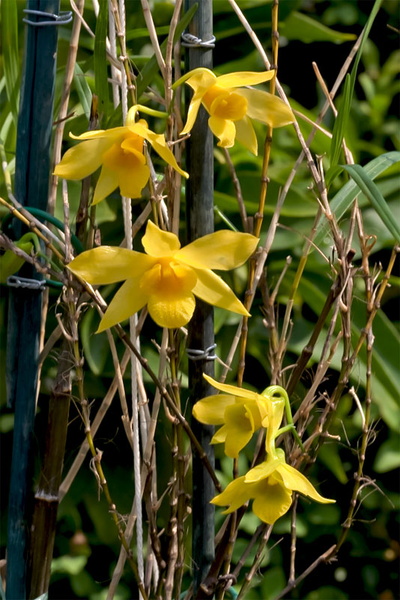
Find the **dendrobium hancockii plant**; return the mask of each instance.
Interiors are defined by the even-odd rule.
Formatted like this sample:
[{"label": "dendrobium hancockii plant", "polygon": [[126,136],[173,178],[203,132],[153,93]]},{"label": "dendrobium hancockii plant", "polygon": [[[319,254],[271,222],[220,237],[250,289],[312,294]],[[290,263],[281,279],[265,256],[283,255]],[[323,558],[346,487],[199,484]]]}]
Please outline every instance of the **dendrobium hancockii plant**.
[{"label": "dendrobium hancockii plant", "polygon": [[150,177],[150,171],[144,151],[144,145],[146,140],[164,160],[184,177],[188,177],[187,173],[180,168],[163,135],[155,133],[149,129],[145,120],[141,119],[135,123],[135,116],[139,107],[134,105],[128,112],[125,126],[104,130],[89,131],[78,136],[70,134],[73,139],[81,140],[81,143],[69,149],[55,168],[54,174],[60,177],[71,180],[80,180],[92,174],[101,166],[101,172],[94,191],[93,204],[97,204],[119,187],[121,195],[130,198],[139,198]]},{"label": "dendrobium hancockii plant", "polygon": [[232,147],[236,139],[257,156],[258,148],[257,139],[251,119],[255,119],[275,128],[284,126],[294,122],[294,116],[289,106],[279,98],[267,92],[247,87],[268,81],[275,75],[273,70],[262,72],[238,72],[222,75],[218,77],[208,69],[199,67],[186,74],[174,84],[174,88],[185,81],[194,91],[188,110],[187,121],[180,135],[188,134],[193,127],[201,104],[205,107],[210,116],[208,123],[213,134],[219,139],[218,146],[226,148]]},{"label": "dendrobium hancockii plant", "polygon": [[146,305],[153,320],[162,327],[178,328],[187,324],[191,318],[195,307],[195,296],[213,305],[246,316],[251,316],[226,283],[214,273],[212,269],[229,270],[244,264],[254,251],[258,243],[258,238],[250,234],[221,230],[202,237],[182,248],[178,238],[174,233],[164,231],[149,220],[142,241],[145,253],[135,251],[119,247],[101,246],[84,252],[76,257],[68,266],[73,273],[92,285],[109,284],[125,280],[111,302],[100,323],[98,330],[100,332],[128,318]]},{"label": "dendrobium hancockii plant", "polygon": [[[196,403],[193,408],[193,415],[203,423],[225,425],[214,435],[213,442],[225,441],[225,454],[236,459],[239,452],[249,440],[254,430],[254,407],[248,408],[247,412],[235,413],[235,421],[227,411],[228,407],[248,405],[253,402],[261,408],[260,426],[267,427],[265,445],[267,453],[265,461],[250,470],[247,474],[232,481],[223,492],[217,495],[211,502],[219,506],[229,506],[223,514],[231,513],[253,498],[252,511],[265,523],[272,524],[290,509],[293,492],[299,492],[321,503],[331,503],[336,501],[322,497],[305,476],[296,469],[286,463],[284,450],[275,447],[275,439],[282,433],[293,428],[293,423],[280,428],[285,408],[287,416],[288,400],[285,390],[279,386],[270,386],[261,395],[233,386],[218,383],[203,375],[211,384],[225,393],[218,396],[211,396]],[[224,433],[217,439],[220,432]],[[265,398],[265,404],[261,399]],[[238,437],[236,442],[234,436]]]}]

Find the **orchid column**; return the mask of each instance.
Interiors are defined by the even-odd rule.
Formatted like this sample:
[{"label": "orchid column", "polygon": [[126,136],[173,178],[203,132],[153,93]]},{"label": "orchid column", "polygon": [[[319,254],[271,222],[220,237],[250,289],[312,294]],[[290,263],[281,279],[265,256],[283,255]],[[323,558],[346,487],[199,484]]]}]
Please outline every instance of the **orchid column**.
[{"label": "orchid column", "polygon": [[[187,200],[188,242],[214,231],[213,202],[214,167],[213,160],[213,137],[208,125],[208,113],[201,107],[191,133],[191,137],[187,144],[187,165],[190,176],[187,186]],[[215,493],[214,484],[199,458],[194,453],[193,462],[193,548],[192,552],[194,575],[194,587],[196,591],[207,573],[214,556],[214,507],[209,503]],[[189,28],[189,33],[200,40],[196,43],[187,47],[187,71],[200,67],[212,69],[212,0],[201,0]],[[213,308],[208,304],[198,301],[194,315],[188,326],[188,349],[205,350],[214,344],[214,333]],[[199,360],[189,360],[189,385],[192,403],[212,393],[212,387],[203,379],[203,372],[213,377],[214,369],[213,362],[205,356]],[[213,427],[199,424],[194,420],[192,427],[211,463],[214,464],[214,454],[210,443],[213,433]],[[187,10],[197,2],[194,0],[187,0]]]}]

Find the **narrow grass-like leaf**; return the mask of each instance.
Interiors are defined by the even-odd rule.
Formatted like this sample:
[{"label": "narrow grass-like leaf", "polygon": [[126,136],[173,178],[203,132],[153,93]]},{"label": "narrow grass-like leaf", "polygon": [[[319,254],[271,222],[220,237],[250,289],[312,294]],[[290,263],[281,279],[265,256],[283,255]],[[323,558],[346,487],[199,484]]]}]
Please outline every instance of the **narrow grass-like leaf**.
[{"label": "narrow grass-like leaf", "polygon": [[18,113],[19,81],[20,76],[19,65],[18,38],[18,14],[17,7],[18,3],[14,0],[1,0],[1,33],[3,53],[3,63],[7,95],[15,123],[17,123]]},{"label": "narrow grass-like leaf", "polygon": [[400,228],[394,216],[378,188],[371,178],[366,173],[362,166],[356,164],[354,165],[344,165],[344,169],[348,172],[353,180],[368,199],[373,207],[393,236],[396,241],[400,241]]},{"label": "narrow grass-like leaf", "polygon": [[343,140],[350,112],[352,98],[351,77],[348,73],[345,78],[344,88],[342,97],[341,106],[334,124],[331,142],[330,155],[330,168],[326,176],[326,181],[328,185],[336,171],[335,167],[338,165]]},{"label": "narrow grass-like leaf", "polygon": [[[339,192],[335,195],[330,204],[332,213],[334,213],[336,220],[339,220],[350,207],[352,203],[360,191],[358,185],[352,180],[344,185]],[[363,168],[369,179],[373,180],[379,175],[396,163],[400,162],[400,151],[393,151],[384,154],[374,159],[367,164]],[[329,230],[329,224],[325,221],[320,227],[315,237],[314,242],[316,246],[320,246]]]},{"label": "narrow grass-like leaf", "polygon": [[[138,101],[145,90],[153,79],[158,70],[158,65],[154,54],[137,77],[137,95]],[[174,37],[174,43],[178,40],[192,19],[198,8],[198,4],[195,4],[185,13],[177,25]],[[160,46],[162,53],[165,54],[167,43],[167,38]]]},{"label": "narrow grass-like leaf", "polygon": [[[369,33],[376,16],[379,10],[382,0],[375,0],[370,15],[366,24],[361,42],[355,58],[351,74],[346,76],[341,107],[335,122],[331,144],[330,161],[330,167],[333,168],[339,163],[340,151],[351,108],[358,67],[365,44],[368,38]],[[332,178],[328,171],[326,179],[328,185]]]},{"label": "narrow grass-like leaf", "polygon": [[108,4],[107,0],[100,0],[100,8],[96,25],[95,35],[94,54],[95,91],[99,99],[99,111],[100,117],[107,117],[108,113],[108,99],[109,95],[108,82],[108,67],[106,53],[106,40],[108,25]]},{"label": "narrow grass-like leaf", "polygon": [[88,84],[86,80],[85,75],[78,63],[75,63],[74,68],[74,82],[77,93],[84,113],[89,121],[90,116],[91,106],[92,93]]}]

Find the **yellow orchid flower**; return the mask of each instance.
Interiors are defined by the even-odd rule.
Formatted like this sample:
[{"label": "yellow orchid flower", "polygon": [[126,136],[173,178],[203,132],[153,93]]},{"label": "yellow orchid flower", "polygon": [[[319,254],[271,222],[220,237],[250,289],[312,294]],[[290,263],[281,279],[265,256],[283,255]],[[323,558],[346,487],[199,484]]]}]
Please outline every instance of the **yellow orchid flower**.
[{"label": "yellow orchid flower", "polygon": [[275,128],[287,125],[294,121],[294,116],[289,106],[279,98],[267,92],[246,87],[270,80],[275,75],[273,70],[260,73],[256,72],[237,72],[223,75],[218,77],[208,69],[200,67],[191,71],[174,84],[174,88],[184,81],[195,91],[189,106],[187,121],[181,135],[189,133],[194,125],[201,103],[210,115],[208,122],[210,129],[219,140],[218,146],[228,148],[233,146],[236,139],[257,156],[258,147],[256,135],[250,119],[255,119]]},{"label": "yellow orchid flower", "polygon": [[212,444],[225,443],[225,454],[233,458],[237,458],[240,451],[250,440],[254,432],[262,426],[266,427],[271,409],[271,401],[269,397],[262,396],[255,392],[216,381],[207,375],[203,374],[204,378],[214,387],[224,393],[209,396],[198,401],[193,407],[193,414],[197,420],[208,425],[222,425],[211,439]]},{"label": "yellow orchid flower", "polygon": [[219,506],[230,506],[223,514],[231,513],[253,498],[252,511],[264,522],[271,525],[288,511],[291,505],[293,492],[299,492],[320,503],[334,503],[335,500],[325,498],[318,493],[314,487],[303,474],[286,463],[284,451],[280,449],[276,449],[273,455],[268,455],[265,461],[252,469],[245,475],[232,481],[222,493],[213,498],[212,503]]},{"label": "yellow orchid flower", "polygon": [[195,296],[211,304],[239,314],[249,316],[248,312],[229,287],[212,269],[229,270],[242,265],[254,251],[258,243],[258,239],[250,234],[221,230],[202,237],[182,248],[177,235],[162,230],[149,220],[142,241],[146,254],[124,248],[104,246],[83,252],[68,265],[69,270],[92,285],[108,284],[126,280],[114,297],[100,323],[98,333],[126,319],[146,305],[153,320],[160,326],[170,328],[178,328],[187,324],[191,318],[195,307]]},{"label": "yellow orchid flower", "polygon": [[65,179],[78,180],[85,178],[97,170],[101,166],[101,172],[94,193],[93,204],[97,204],[119,187],[121,195],[132,198],[139,198],[150,177],[150,171],[144,151],[144,144],[146,140],[163,159],[184,177],[189,175],[179,167],[173,154],[169,148],[163,135],[157,134],[149,129],[145,120],[141,119],[135,123],[135,117],[138,107],[134,106],[129,110],[125,126],[104,130],[90,131],[78,136],[70,134],[72,138],[83,141],[81,143],[69,149],[55,168],[54,174]]}]

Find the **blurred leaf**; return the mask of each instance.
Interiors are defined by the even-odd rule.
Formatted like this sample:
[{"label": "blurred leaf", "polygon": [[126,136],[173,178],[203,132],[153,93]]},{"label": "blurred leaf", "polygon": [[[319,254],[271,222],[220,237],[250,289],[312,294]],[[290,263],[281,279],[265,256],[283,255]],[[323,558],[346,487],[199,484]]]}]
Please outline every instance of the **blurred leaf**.
[{"label": "blurred leaf", "polygon": [[385,473],[392,470],[400,468],[400,441],[398,433],[395,431],[392,436],[381,444],[378,450],[374,463],[374,470],[378,473]]},{"label": "blurred leaf", "polygon": [[339,449],[337,444],[332,444],[324,443],[320,449],[318,455],[318,459],[325,464],[328,469],[332,472],[340,483],[344,485],[349,480],[343,467],[343,463],[339,455]]},{"label": "blurred leaf", "polygon": [[356,35],[336,31],[327,27],[320,22],[304,14],[294,10],[285,21],[281,25],[281,35],[290,40],[298,40],[305,43],[309,43],[318,41],[339,43],[356,39]]},{"label": "blurred leaf", "polygon": [[82,571],[87,562],[87,557],[83,556],[73,556],[65,555],[56,558],[52,560],[51,569],[51,573],[66,573],[70,575],[76,575]]},{"label": "blurred leaf", "polygon": [[320,588],[308,593],[303,600],[348,600],[348,595],[342,592],[339,588],[331,586],[322,586]]},{"label": "blurred leaf", "polygon": [[278,594],[284,588],[286,584],[286,577],[283,568],[276,566],[268,569],[263,576],[261,587],[263,595],[264,600],[273,600]]},{"label": "blurred leaf", "polygon": [[17,124],[18,116],[19,78],[20,72],[19,65],[18,26],[18,3],[13,0],[1,0],[1,32],[3,59],[2,63],[4,70],[5,79],[7,94],[14,120]]},{"label": "blurred leaf", "polygon": [[83,349],[85,358],[92,372],[96,375],[100,375],[103,373],[108,357],[110,354],[110,349],[106,333],[104,332],[97,334],[95,332],[98,326],[99,318],[95,310],[88,310],[84,315],[81,321],[80,329]]},{"label": "blurred leaf", "polygon": [[378,188],[370,177],[366,173],[365,169],[359,165],[344,165],[343,167],[350,175],[361,191],[365,194],[376,211],[391,233],[396,241],[400,241],[400,228],[398,223]]}]

